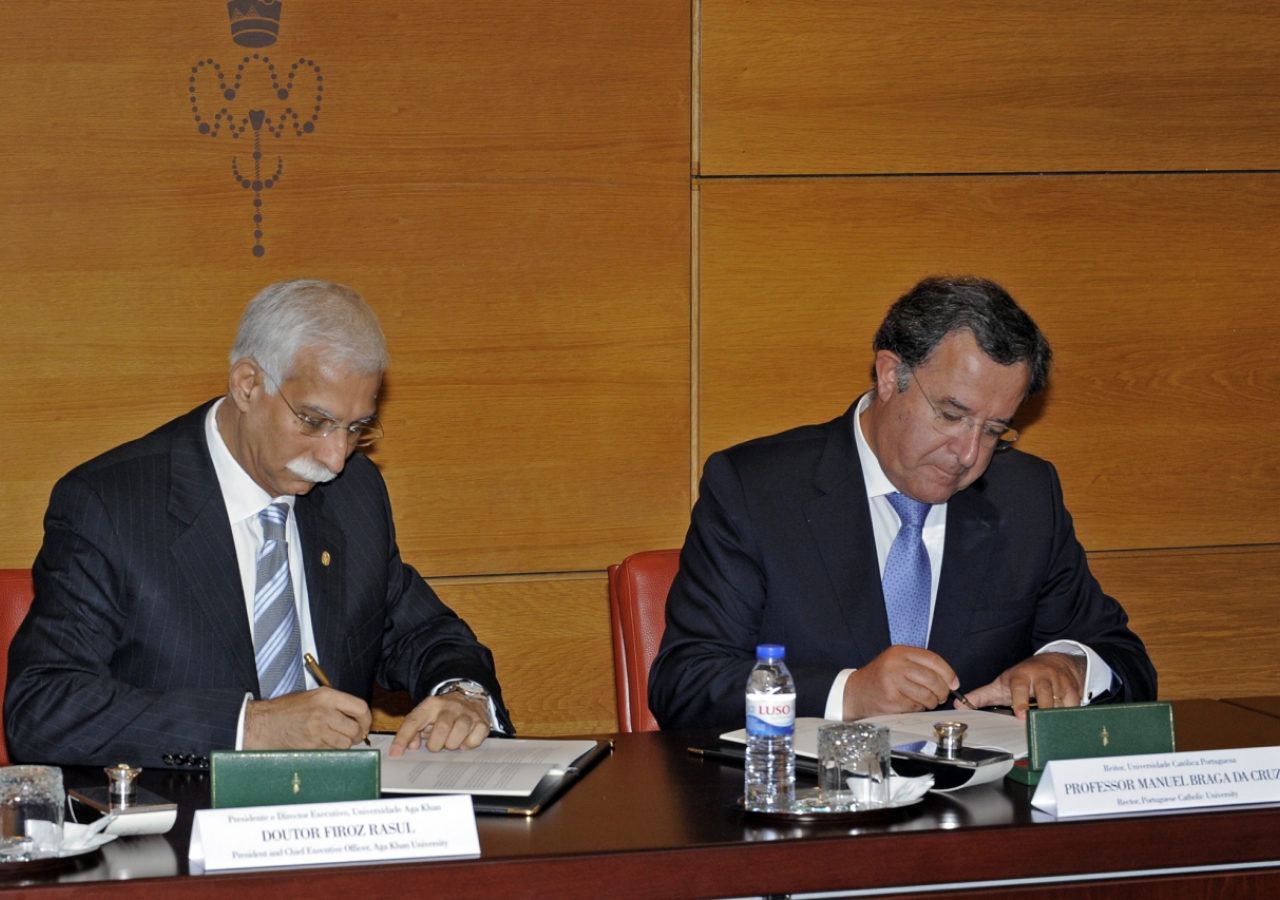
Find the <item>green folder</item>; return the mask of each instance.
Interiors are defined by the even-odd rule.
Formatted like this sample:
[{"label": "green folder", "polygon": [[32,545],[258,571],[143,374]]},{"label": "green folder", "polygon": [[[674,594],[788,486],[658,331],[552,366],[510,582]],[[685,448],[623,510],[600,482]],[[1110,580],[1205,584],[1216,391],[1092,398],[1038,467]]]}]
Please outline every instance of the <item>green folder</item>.
[{"label": "green folder", "polygon": [[323,751],[215,751],[210,755],[212,808],[224,808],[377,799],[380,795],[380,753],[376,750],[353,750]]},{"label": "green folder", "polygon": [[1172,704],[1168,701],[1030,710],[1027,715],[1028,755],[1025,765],[1017,764],[1007,777],[1012,780],[1029,785],[1037,785],[1048,761],[1059,760],[1174,752],[1176,745]]}]

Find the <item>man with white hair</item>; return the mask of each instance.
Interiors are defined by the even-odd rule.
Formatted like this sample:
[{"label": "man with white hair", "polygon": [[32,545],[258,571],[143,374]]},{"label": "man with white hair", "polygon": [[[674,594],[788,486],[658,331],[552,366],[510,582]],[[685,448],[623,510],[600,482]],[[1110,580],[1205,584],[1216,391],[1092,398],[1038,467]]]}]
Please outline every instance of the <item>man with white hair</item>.
[{"label": "man with white hair", "polygon": [[232,352],[228,394],[78,467],[55,485],[46,517],[44,542],[33,568],[36,598],[11,647],[4,719],[10,754],[20,760],[67,764],[203,766],[214,749],[348,748],[368,734],[373,683],[408,691],[415,703],[391,750],[475,747],[494,729],[512,733],[489,651],[399,555],[386,487],[376,467],[358,450],[382,437],[375,404],[388,358],[378,319],[357,291],[329,282],[300,280],[268,286],[246,308]]}]

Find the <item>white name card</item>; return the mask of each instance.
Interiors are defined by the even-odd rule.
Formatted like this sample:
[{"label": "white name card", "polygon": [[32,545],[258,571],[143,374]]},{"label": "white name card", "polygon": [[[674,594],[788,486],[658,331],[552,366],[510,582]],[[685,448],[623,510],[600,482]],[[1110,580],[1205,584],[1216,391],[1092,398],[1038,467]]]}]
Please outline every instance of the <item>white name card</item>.
[{"label": "white name card", "polygon": [[1032,805],[1058,817],[1136,813],[1190,808],[1280,802],[1280,746],[1199,752],[1185,752],[1057,761],[1049,761],[1032,800]]},{"label": "white name card", "polygon": [[249,869],[479,856],[480,848],[471,798],[467,795],[454,795],[293,805],[197,810],[193,826],[189,854],[190,873]]}]

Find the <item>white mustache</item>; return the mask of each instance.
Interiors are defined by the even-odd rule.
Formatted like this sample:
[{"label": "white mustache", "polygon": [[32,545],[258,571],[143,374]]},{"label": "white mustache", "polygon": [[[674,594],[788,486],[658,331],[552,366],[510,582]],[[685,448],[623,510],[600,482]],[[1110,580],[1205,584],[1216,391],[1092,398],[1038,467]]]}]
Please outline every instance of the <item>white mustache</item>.
[{"label": "white mustache", "polygon": [[308,457],[302,456],[288,462],[285,467],[292,473],[303,480],[319,484],[331,481],[338,476],[325,466]]}]

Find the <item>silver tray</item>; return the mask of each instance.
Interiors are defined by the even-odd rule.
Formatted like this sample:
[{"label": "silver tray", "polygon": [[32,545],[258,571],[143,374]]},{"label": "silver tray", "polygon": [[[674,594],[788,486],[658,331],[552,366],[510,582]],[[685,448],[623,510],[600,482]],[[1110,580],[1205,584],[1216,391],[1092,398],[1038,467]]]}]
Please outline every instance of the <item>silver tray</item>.
[{"label": "silver tray", "polygon": [[747,810],[744,805],[745,797],[740,797],[737,802],[738,807],[748,819],[757,822],[786,825],[807,824],[840,825],[868,825],[899,821],[913,815],[924,799],[924,795],[905,804],[861,811],[837,811],[819,810],[803,807],[805,801],[820,800],[820,791],[816,787],[796,791],[796,806],[790,810],[764,811]]}]

